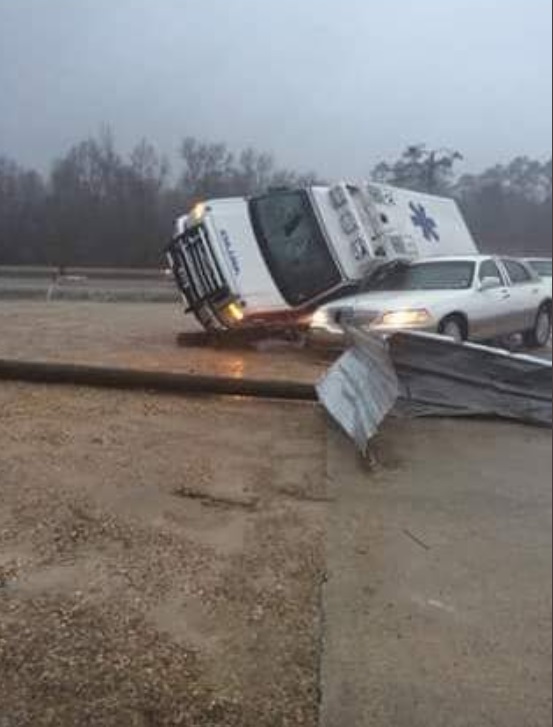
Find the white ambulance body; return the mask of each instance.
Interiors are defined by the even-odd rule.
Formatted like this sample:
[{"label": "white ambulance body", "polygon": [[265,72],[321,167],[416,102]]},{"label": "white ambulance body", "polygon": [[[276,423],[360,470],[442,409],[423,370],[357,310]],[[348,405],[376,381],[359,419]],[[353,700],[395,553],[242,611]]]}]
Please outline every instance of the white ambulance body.
[{"label": "white ambulance body", "polygon": [[331,187],[316,186],[297,190],[275,190],[254,198],[214,199],[198,205],[188,214],[177,220],[174,238],[167,249],[167,257],[186,305],[187,312],[192,312],[207,330],[249,325],[282,325],[307,323],[313,310],[327,301],[353,293],[359,284],[375,266],[383,261],[398,258],[477,254],[478,250],[454,200],[373,183],[353,184],[341,183]]}]

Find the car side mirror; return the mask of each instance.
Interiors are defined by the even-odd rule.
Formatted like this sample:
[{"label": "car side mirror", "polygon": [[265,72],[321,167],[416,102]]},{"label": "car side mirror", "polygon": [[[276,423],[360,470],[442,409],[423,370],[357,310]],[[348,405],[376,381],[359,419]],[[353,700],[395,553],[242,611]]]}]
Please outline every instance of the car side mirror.
[{"label": "car side mirror", "polygon": [[483,279],[480,284],[480,291],[485,291],[495,289],[503,286],[500,278],[490,276]]}]

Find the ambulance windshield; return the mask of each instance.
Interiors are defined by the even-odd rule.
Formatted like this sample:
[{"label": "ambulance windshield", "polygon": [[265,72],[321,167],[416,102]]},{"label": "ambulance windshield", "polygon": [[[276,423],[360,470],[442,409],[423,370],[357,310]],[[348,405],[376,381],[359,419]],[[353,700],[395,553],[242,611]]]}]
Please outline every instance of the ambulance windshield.
[{"label": "ambulance windshield", "polygon": [[255,233],[261,250],[273,278],[283,297],[289,305],[295,307],[304,304],[337,286],[341,280],[341,275],[325,240],[313,210],[308,194],[302,190],[270,193],[250,201],[250,214]]}]

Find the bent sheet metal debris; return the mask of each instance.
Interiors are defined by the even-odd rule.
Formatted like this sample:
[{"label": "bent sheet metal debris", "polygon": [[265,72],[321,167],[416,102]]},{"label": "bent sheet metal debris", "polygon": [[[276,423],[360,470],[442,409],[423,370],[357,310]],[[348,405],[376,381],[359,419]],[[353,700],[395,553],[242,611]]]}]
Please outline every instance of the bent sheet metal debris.
[{"label": "bent sheet metal debris", "polygon": [[316,387],[319,400],[331,416],[354,441],[363,454],[366,453],[369,441],[376,433],[380,424],[393,407],[399,394],[399,383],[384,340],[375,336],[363,334],[353,328],[348,331],[355,344],[330,368],[328,373],[319,381]]},{"label": "bent sheet metal debris", "polygon": [[346,331],[353,345],[332,367],[317,385],[318,398],[325,408],[364,453],[383,419],[391,412],[397,416],[495,416],[543,426],[552,426],[552,411],[551,362],[529,356],[514,354],[498,349],[467,343],[459,344],[438,335],[403,332],[393,334],[387,341],[350,325]]},{"label": "bent sheet metal debris", "polygon": [[513,354],[503,350],[469,343],[458,344],[449,339],[436,335],[412,332],[396,334],[389,339],[389,350],[400,384],[400,394],[396,412],[410,416],[454,415],[463,416],[492,416],[516,420],[533,425],[552,426],[552,362],[525,355]]}]

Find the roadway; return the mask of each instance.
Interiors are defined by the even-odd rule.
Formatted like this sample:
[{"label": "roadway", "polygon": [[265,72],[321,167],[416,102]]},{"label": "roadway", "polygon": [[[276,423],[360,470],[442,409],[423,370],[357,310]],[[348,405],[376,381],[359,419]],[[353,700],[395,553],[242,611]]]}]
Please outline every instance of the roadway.
[{"label": "roadway", "polygon": [[446,420],[388,421],[376,444],[376,465],[369,473],[351,453],[344,437],[332,429],[327,443],[328,493],[335,503],[328,511],[326,558],[328,573],[323,602],[325,624],[321,727],[544,727],[551,724],[551,432],[509,423]]},{"label": "roadway", "polygon": [[[233,487],[249,498],[246,460],[255,463],[254,494],[264,499],[268,481],[263,464],[250,450],[259,436],[263,451],[270,449],[279,495],[284,497],[293,539],[305,528],[297,513],[308,513],[314,524],[324,512],[324,559],[316,548],[302,590],[312,598],[318,583],[324,582],[320,612],[294,620],[291,643],[302,643],[302,690],[281,713],[282,724],[296,724],[294,715],[301,714],[305,727],[316,727],[312,715],[313,679],[321,671],[322,727],[520,727],[544,727],[551,722],[551,431],[505,423],[443,420],[389,421],[375,442],[371,467],[357,458],[353,447],[312,404],[272,405],[263,417],[242,400],[230,400],[223,420],[211,419],[203,403],[165,397],[105,394],[100,407],[93,395],[77,389],[44,408],[45,426],[35,426],[36,406],[46,387],[2,385],[6,403],[0,414],[5,436],[13,445],[14,455],[0,461],[0,471],[11,479],[16,498],[21,480],[32,490],[35,476],[50,478],[64,462],[66,488],[80,483],[70,457],[65,456],[68,441],[88,468],[84,484],[90,497],[104,496],[116,463],[121,473],[137,461],[136,477],[126,482],[128,501],[143,513],[142,469],[151,467],[152,481],[166,484],[191,471],[194,487],[202,487],[203,469],[221,451],[219,497],[227,496],[227,463]],[[177,305],[1,300],[0,305],[0,357],[97,364],[313,382],[325,371],[332,356],[267,341],[260,349],[208,349],[177,346],[178,334],[198,330]],[[280,682],[272,668],[278,662],[291,675],[296,667],[268,636],[283,624],[279,615],[264,631],[263,610],[245,634],[265,638],[251,648],[266,650],[263,685]],[[248,508],[239,534],[224,521],[214,543],[233,564],[238,543],[248,564],[253,555]],[[221,602],[220,619],[210,625],[220,640],[223,666],[230,657],[225,627],[226,595]],[[202,539],[206,523],[219,512],[211,507],[200,509],[197,523],[184,518],[182,527]],[[261,684],[243,659],[244,695]],[[13,470],[14,456],[31,468],[34,474],[23,479]],[[239,724],[273,727],[269,712]],[[166,515],[154,492],[147,499],[157,514],[156,528]],[[97,441],[109,456],[96,475]],[[278,561],[281,532],[277,527],[269,539]],[[105,425],[106,410],[119,405],[118,422]],[[188,638],[170,613],[177,645]],[[316,457],[298,476],[297,469],[315,451]],[[315,663],[308,660],[315,643],[321,644]],[[78,434],[87,421],[99,431]],[[146,440],[136,440],[138,427],[145,427]],[[247,455],[242,465],[235,459],[244,447]],[[85,582],[76,563],[74,570],[79,585]],[[170,418],[159,423],[152,418],[156,412]],[[27,443],[30,427],[37,429],[26,450]],[[160,448],[168,440],[171,457]],[[200,413],[204,427],[196,433]],[[268,585],[268,604],[275,593]],[[239,644],[242,631],[232,632]]]},{"label": "roadway", "polygon": [[77,269],[60,276],[54,271],[35,270],[33,274],[20,273],[17,268],[0,268],[0,299],[43,300],[71,300],[148,302],[172,302],[177,300],[178,296],[173,280],[159,271],[128,271],[122,274],[109,270],[96,270],[92,272]]}]

